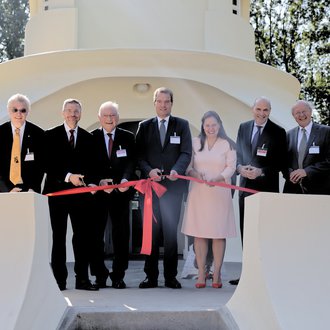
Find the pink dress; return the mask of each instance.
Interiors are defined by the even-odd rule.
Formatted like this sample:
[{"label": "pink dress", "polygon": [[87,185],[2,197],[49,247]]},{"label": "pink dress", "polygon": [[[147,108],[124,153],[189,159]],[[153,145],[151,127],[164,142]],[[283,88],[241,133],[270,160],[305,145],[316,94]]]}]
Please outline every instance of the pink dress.
[{"label": "pink dress", "polygon": [[[236,233],[233,204],[231,194],[231,189],[220,187],[211,187],[205,184],[202,184],[191,181],[182,226],[182,233],[189,236],[214,239],[234,237]],[[210,151],[206,140],[203,151],[198,151],[200,148],[200,139],[197,137],[192,140],[193,148],[193,154],[191,163],[187,170],[187,174],[189,169],[193,168],[199,172],[204,174],[206,180],[210,180],[222,174],[226,182],[230,184],[231,176],[234,174],[236,166],[236,150],[231,150],[228,141],[218,138]]]}]

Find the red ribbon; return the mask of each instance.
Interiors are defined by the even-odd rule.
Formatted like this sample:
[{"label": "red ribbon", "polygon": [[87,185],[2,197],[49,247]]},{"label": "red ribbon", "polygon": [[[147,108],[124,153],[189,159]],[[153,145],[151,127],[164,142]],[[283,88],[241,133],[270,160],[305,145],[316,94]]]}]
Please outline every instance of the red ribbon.
[{"label": "red ribbon", "polygon": [[241,187],[234,185],[229,184],[222,182],[215,182],[203,180],[188,176],[178,175],[171,176],[179,179],[183,179],[185,180],[194,181],[199,183],[203,183],[212,186],[225,187],[223,188],[233,189],[241,191],[248,192],[253,194],[258,192],[259,191],[255,190],[249,188]]},{"label": "red ribbon", "polygon": [[[162,185],[149,178],[150,179],[143,179],[134,181],[130,181],[119,184],[102,186],[81,187],[50,193],[45,196],[52,196],[50,197],[85,193],[110,189],[130,187],[132,186],[141,193],[145,195],[144,202],[142,245],[140,253],[143,254],[150,255],[152,247],[152,222],[153,218],[152,199],[152,191],[154,191],[159,199],[166,192],[166,188]],[[216,186],[248,192],[253,194],[259,192],[255,190],[219,182],[211,182],[187,176],[179,175],[172,175],[171,177],[207,184],[212,186]]]},{"label": "red ribbon", "polygon": [[152,221],[153,217],[152,200],[152,191],[153,189],[159,199],[167,190],[165,187],[151,179],[147,179],[145,180],[141,180],[135,185],[135,189],[144,194],[145,195],[144,202],[143,226],[143,232],[142,245],[140,253],[143,254],[150,255],[152,246]]},{"label": "red ribbon", "polygon": [[103,190],[108,189],[123,188],[132,186],[141,193],[145,195],[144,203],[143,226],[143,232],[142,245],[140,253],[143,254],[150,255],[152,247],[152,221],[153,217],[152,202],[152,190],[154,190],[156,194],[159,198],[165,193],[167,189],[165,187],[149,178],[136,181],[131,181],[119,184],[113,185],[100,186],[84,187],[80,187],[56,192],[47,194],[46,196],[51,196],[51,197],[85,193]]}]

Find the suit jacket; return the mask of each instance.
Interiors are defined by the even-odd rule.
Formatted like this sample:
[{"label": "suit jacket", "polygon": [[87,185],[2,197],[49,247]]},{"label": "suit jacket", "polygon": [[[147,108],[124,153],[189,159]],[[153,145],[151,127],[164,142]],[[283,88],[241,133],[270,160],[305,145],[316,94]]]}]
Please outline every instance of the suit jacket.
[{"label": "suit jacket", "polygon": [[[303,178],[302,184],[306,189],[305,193],[316,194],[330,194],[330,127],[328,126],[313,123],[310,136],[307,142],[306,151],[303,162],[303,167],[307,174],[307,177]],[[287,136],[288,158],[288,172],[290,173],[294,170],[298,169],[298,155],[297,144],[299,128],[298,126],[288,131]],[[302,193],[301,187],[297,184],[293,184],[288,180],[287,180],[284,187],[284,192],[289,193]],[[313,145],[320,148],[313,149]]]},{"label": "suit jacket", "polygon": [[[108,147],[105,142],[103,130],[102,128],[95,129],[92,133],[94,140],[96,153],[98,182],[102,179],[111,178],[117,185],[123,179],[132,180],[135,176],[136,157],[135,154],[135,143],[134,134],[131,132],[117,127],[115,133],[112,150],[111,159],[108,156]],[[118,157],[117,151],[121,149],[126,151],[126,155],[122,157]]]},{"label": "suit jacket", "polygon": [[93,143],[93,136],[88,132],[82,128],[78,127],[76,143],[74,150],[71,149],[65,129],[64,124],[45,131],[45,137],[47,149],[46,152],[46,177],[44,191],[45,194],[52,192],[68,189],[75,188],[73,184],[69,182],[65,182],[66,173],[80,174],[84,175],[84,181],[87,185],[90,183],[96,183],[95,171],[94,166],[96,167]]},{"label": "suit jacket", "polygon": [[[171,170],[175,170],[179,174],[184,175],[187,168],[190,162],[192,153],[192,141],[188,121],[170,115],[163,148],[161,144],[157,118],[153,118],[140,122],[136,136],[136,140],[138,165],[141,171],[141,178],[147,178],[150,171],[155,168],[162,169],[164,174],[169,174]],[[187,190],[187,183],[183,180],[171,181],[166,179],[159,182],[164,185],[169,190],[181,193]],[[172,135],[180,138],[179,144],[173,143]]]},{"label": "suit jacket", "polygon": [[[238,131],[237,140],[237,165],[251,165],[262,169],[263,175],[253,180],[248,179],[241,176],[240,179],[240,186],[262,191],[271,192],[279,192],[279,172],[285,173],[287,160],[286,145],[286,133],[284,129],[268,119],[266,124],[258,141],[257,146],[266,148],[267,152],[265,156],[258,156],[256,151],[253,155],[252,153],[251,142],[252,131],[253,132],[254,121],[252,120],[241,124]],[[244,193],[240,192],[240,196]]]},{"label": "suit jacket", "polygon": [[[32,189],[36,192],[41,192],[41,184],[44,173],[44,149],[43,145],[44,141],[44,131],[38,126],[27,121],[26,124],[22,141],[21,152],[21,173],[23,184],[16,185],[24,191]],[[9,191],[16,186],[9,180],[10,172],[11,150],[12,150],[13,136],[10,121],[0,125],[0,182],[0,191]]]}]

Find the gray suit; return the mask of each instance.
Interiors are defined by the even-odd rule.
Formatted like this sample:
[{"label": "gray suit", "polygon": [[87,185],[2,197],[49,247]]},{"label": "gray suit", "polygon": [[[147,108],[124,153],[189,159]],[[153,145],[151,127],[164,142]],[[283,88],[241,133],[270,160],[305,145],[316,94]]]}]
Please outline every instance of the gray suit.
[{"label": "gray suit", "polygon": [[[330,195],[330,127],[314,123],[313,124],[307,144],[305,156],[303,162],[303,167],[306,172],[307,176],[302,179],[302,185],[304,189],[304,193],[313,194],[321,194]],[[298,156],[297,143],[299,128],[298,126],[287,132],[288,158],[288,172],[290,173],[294,170],[298,169]],[[283,192],[286,193],[303,193],[301,186],[298,184],[294,184],[287,178]]]}]

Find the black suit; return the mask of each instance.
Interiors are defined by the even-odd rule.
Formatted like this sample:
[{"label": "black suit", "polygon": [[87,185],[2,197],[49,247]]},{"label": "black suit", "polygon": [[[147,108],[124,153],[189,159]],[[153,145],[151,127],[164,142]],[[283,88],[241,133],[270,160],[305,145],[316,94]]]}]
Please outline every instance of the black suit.
[{"label": "black suit", "polygon": [[[287,159],[286,148],[286,134],[285,130],[268,119],[260,137],[257,143],[257,147],[263,147],[267,149],[266,156],[258,156],[256,152],[252,153],[251,138],[255,121],[252,120],[241,124],[238,131],[237,140],[237,166],[242,165],[242,166],[249,165],[262,169],[262,175],[253,180],[240,176],[240,186],[253,189],[258,191],[273,192],[279,192],[279,172],[284,173],[286,166]],[[242,241],[243,244],[244,216],[244,200],[250,193],[239,191],[239,198],[240,220],[240,226]]]},{"label": "black suit", "polygon": [[[26,122],[21,149],[21,173],[23,184],[17,184],[16,187],[18,187],[25,191],[32,189],[36,192],[40,193],[41,189],[41,183],[44,175],[43,156],[44,131],[39,127],[29,122]],[[6,122],[0,126],[0,174],[1,186],[0,191],[9,191],[16,186],[10,181],[10,166],[13,137],[11,122]]]},{"label": "black suit", "polygon": [[[306,153],[303,162],[303,167],[306,172],[307,176],[302,179],[302,185],[305,189],[304,192],[310,194],[321,194],[330,195],[330,127],[313,123],[310,136],[307,142]],[[287,134],[288,150],[288,160],[289,174],[294,170],[298,169],[298,155],[297,144],[299,127],[291,129]],[[287,178],[283,192],[286,193],[297,193],[301,194],[302,190],[300,184],[294,184]]]},{"label": "black suit", "polygon": [[[97,216],[95,238],[93,258],[91,264],[91,273],[101,280],[108,276],[108,271],[104,264],[104,232],[108,216],[110,216],[112,227],[113,259],[112,272],[110,276],[113,281],[118,281],[123,279],[128,266],[129,252],[129,239],[130,235],[129,222],[129,202],[134,193],[134,189],[130,188],[127,192],[121,192],[116,189],[109,194],[102,191],[95,193]],[[108,154],[108,147],[105,138],[103,129],[100,128],[93,131],[94,141],[95,145],[98,182],[102,179],[112,179],[115,184],[119,184],[122,179],[131,180],[134,178],[135,167],[136,163],[135,158],[135,147],[134,134],[126,130],[120,128],[116,128],[110,160]]]},{"label": "black suit", "polygon": [[[73,232],[72,242],[75,259],[75,271],[77,281],[81,281],[88,280],[88,268],[90,249],[90,239],[89,235],[91,216],[91,193],[53,197],[48,197],[53,235],[53,241],[51,263],[54,275],[60,287],[65,286],[68,273],[66,266],[66,243],[67,221],[68,215],[70,216]],[[78,174],[84,175],[85,184],[94,183],[94,178],[92,177],[94,156],[93,139],[92,135],[78,126],[76,144],[74,149],[70,146],[64,125],[60,125],[45,132],[47,149],[46,177],[44,193],[49,193],[74,188],[76,187],[69,182],[65,182],[67,173]]]},{"label": "black suit", "polygon": [[[157,118],[148,119],[140,123],[136,137],[137,150],[138,154],[138,165],[141,171],[142,178],[147,178],[150,171],[155,168],[161,169],[165,175],[170,173],[171,170],[175,170],[179,174],[184,175],[187,167],[190,163],[192,151],[192,146],[191,135],[188,122],[186,120],[170,116],[165,139],[164,146],[161,145]],[[164,249],[164,274],[165,280],[170,280],[176,277],[178,260],[177,251],[177,228],[180,217],[181,206],[183,193],[187,191],[187,182],[183,180],[171,181],[166,179],[159,182],[167,188],[166,192],[160,199],[153,193],[153,212],[157,222],[153,221],[153,235],[151,255],[146,257],[144,270],[148,278],[152,280],[157,280],[159,273],[158,267],[159,251],[159,247],[161,243],[161,237],[163,237]],[[180,144],[171,143],[171,136],[180,136]]]}]

